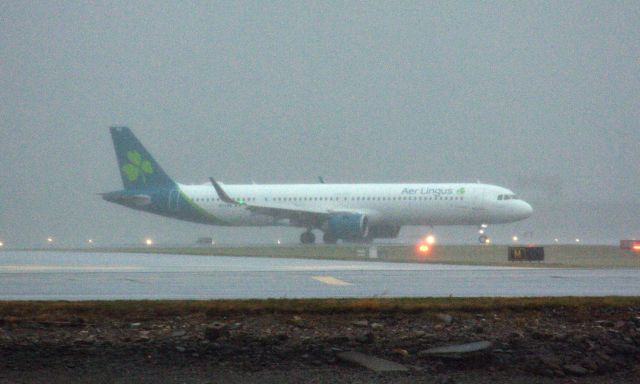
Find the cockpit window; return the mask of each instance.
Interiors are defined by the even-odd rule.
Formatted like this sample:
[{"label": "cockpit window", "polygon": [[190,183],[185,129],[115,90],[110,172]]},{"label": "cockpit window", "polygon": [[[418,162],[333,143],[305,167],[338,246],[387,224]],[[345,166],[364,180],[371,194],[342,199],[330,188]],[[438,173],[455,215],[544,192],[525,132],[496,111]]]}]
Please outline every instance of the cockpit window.
[{"label": "cockpit window", "polygon": [[498,200],[503,200],[503,196],[505,195],[498,195]]},{"label": "cockpit window", "polygon": [[514,194],[510,195],[498,195],[497,200],[516,200],[517,198],[518,197]]}]

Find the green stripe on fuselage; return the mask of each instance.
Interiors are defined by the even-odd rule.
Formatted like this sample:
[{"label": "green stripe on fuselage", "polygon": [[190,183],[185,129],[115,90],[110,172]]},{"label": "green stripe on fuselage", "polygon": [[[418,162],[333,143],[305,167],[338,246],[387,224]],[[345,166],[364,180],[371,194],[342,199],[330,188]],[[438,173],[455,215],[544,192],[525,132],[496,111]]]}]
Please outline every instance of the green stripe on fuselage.
[{"label": "green stripe on fuselage", "polygon": [[220,219],[209,212],[204,208],[200,206],[187,195],[178,187],[176,187],[182,201],[187,203],[187,205],[182,204],[182,208],[178,210],[183,212],[187,215],[183,219],[205,224],[224,225],[231,225],[225,221]]}]

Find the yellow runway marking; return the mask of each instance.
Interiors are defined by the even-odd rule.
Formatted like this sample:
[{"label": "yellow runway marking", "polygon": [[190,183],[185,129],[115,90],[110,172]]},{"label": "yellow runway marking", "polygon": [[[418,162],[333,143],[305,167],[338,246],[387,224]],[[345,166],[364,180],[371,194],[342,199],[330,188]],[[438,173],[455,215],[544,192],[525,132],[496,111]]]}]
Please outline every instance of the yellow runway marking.
[{"label": "yellow runway marking", "polygon": [[312,278],[323,283],[330,285],[334,285],[343,286],[352,285],[351,283],[341,280],[331,276],[312,276]]}]

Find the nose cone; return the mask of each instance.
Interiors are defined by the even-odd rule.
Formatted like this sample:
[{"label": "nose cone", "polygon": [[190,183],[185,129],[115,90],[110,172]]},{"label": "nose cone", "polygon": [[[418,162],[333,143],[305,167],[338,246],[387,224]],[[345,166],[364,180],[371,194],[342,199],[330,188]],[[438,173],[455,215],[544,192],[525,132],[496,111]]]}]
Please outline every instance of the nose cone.
[{"label": "nose cone", "polygon": [[522,220],[527,218],[531,216],[533,210],[530,204],[524,201],[520,201],[517,203],[519,203],[516,209],[516,214],[519,220]]}]

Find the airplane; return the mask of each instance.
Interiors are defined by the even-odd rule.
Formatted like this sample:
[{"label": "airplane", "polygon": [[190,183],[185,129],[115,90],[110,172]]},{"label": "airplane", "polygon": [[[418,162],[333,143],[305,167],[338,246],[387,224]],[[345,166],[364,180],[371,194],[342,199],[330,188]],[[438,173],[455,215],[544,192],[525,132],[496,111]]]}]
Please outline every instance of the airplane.
[{"label": "airplane", "polygon": [[474,225],[480,228],[479,242],[486,243],[489,239],[483,230],[490,224],[510,223],[528,218],[532,213],[532,207],[508,189],[499,186],[477,183],[447,183],[427,184],[409,183],[365,184],[340,184],[316,183],[312,184],[226,185],[210,177],[210,183],[198,185],[186,185],[172,181],[128,127],[111,127],[110,129],[124,189],[101,194],[104,200],[141,211],[190,222],[221,226],[289,226],[305,228],[299,239],[302,244],[315,243],[314,229],[323,231],[323,243],[334,244],[338,241],[364,243],[381,238],[396,238],[402,226]]}]

